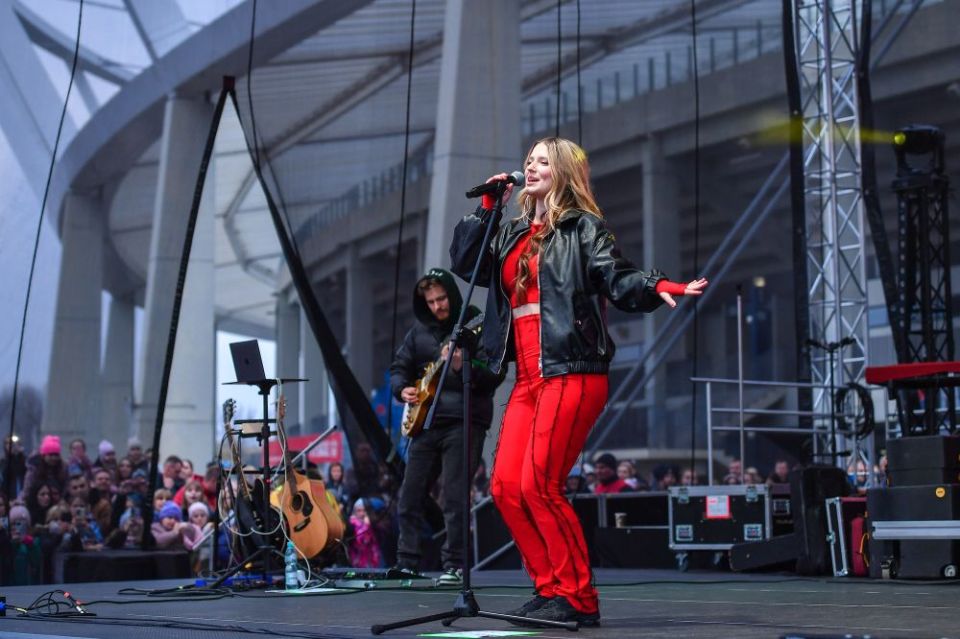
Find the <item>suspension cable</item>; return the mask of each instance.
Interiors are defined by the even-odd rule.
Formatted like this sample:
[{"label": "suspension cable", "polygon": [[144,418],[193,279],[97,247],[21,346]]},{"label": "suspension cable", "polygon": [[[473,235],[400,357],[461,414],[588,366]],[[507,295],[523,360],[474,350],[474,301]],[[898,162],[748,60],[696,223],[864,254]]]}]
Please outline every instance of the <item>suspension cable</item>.
[{"label": "suspension cable", "polygon": [[[17,400],[27,317],[45,211],[65,119],[68,106],[77,71],[79,50],[84,7],[84,0],[80,0],[77,19],[75,43],[67,89],[60,115],[43,194],[34,242],[23,308],[11,404],[9,434],[11,441],[15,430],[15,421]],[[13,465],[8,463],[4,480],[4,490],[8,495],[12,485],[12,471]]]},{"label": "suspension cable", "polygon": [[[700,213],[701,215],[700,198],[700,99],[697,20],[696,7],[696,0],[690,0],[692,33],[693,82],[694,96],[694,209],[695,213],[694,242],[694,255],[693,278],[700,277],[699,271]],[[696,449],[697,383],[691,382],[690,468],[695,482],[696,472]],[[699,298],[694,296],[693,320],[692,378],[698,377],[699,313]]]},{"label": "suspension cable", "polygon": [[[411,1],[410,32],[408,54],[408,67],[403,160],[402,165],[401,188],[401,201],[397,240],[394,279],[394,290],[393,299],[391,341],[390,354],[395,353],[397,336],[398,320],[399,291],[404,224],[406,209],[408,162],[410,139],[411,100],[412,92],[412,78],[414,65],[415,37],[416,0]],[[388,399],[387,412],[388,431],[392,434],[393,430],[393,420],[392,399]]]}]

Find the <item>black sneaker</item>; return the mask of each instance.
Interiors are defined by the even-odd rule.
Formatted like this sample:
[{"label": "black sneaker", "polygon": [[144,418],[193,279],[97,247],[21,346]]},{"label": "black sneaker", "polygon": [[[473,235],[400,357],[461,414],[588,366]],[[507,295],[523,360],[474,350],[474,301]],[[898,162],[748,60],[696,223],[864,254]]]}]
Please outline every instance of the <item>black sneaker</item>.
[{"label": "black sneaker", "polygon": [[533,619],[549,621],[566,622],[574,621],[580,626],[600,626],[600,612],[588,613],[581,612],[574,608],[565,597],[557,596],[552,599],[540,608],[526,615],[527,619]]},{"label": "black sneaker", "polygon": [[535,596],[517,608],[507,611],[503,614],[514,616],[523,617],[534,611],[538,610],[553,599],[552,597],[545,597],[535,593]]},{"label": "black sneaker", "polygon": [[394,578],[398,578],[402,579],[405,578],[422,577],[421,573],[415,568],[401,564],[397,564],[390,569],[389,572],[394,574],[389,575]]},{"label": "black sneaker", "polygon": [[443,585],[449,585],[458,586],[463,584],[462,569],[450,567],[445,570],[440,576],[437,581],[438,584]]}]

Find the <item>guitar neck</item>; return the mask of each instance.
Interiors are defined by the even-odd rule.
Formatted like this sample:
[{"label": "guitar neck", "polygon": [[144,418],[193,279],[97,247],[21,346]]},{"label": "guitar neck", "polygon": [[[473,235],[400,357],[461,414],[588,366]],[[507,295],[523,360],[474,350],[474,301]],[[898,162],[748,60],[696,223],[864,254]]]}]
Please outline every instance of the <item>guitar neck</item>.
[{"label": "guitar neck", "polygon": [[233,432],[232,421],[226,421],[224,426],[233,459],[234,467],[236,469],[243,496],[247,499],[251,499],[251,495],[250,488],[246,480]]}]

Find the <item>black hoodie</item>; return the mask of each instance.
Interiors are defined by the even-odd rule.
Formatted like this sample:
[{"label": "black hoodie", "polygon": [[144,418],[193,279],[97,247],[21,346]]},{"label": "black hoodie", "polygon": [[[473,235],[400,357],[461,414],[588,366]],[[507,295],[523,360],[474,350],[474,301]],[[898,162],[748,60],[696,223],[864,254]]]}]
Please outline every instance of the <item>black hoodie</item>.
[{"label": "black hoodie", "polygon": [[[396,353],[390,368],[391,391],[394,397],[401,401],[400,393],[405,387],[413,386],[429,363],[439,358],[443,344],[449,337],[463,305],[462,297],[451,273],[443,269],[430,269],[416,284],[413,291],[413,308],[417,322],[407,333]],[[472,359],[473,387],[474,391],[472,399],[473,426],[486,429],[490,426],[493,409],[492,397],[502,378],[491,373],[486,364],[486,357],[481,353],[475,353]],[[441,393],[435,415],[438,425],[461,421],[463,412],[462,376],[451,368]],[[419,284],[427,279],[434,279],[439,281],[447,293],[450,306],[450,314],[445,322],[440,322],[428,307],[424,298],[418,291]],[[470,306],[466,313],[467,322],[481,313],[478,308]]]}]

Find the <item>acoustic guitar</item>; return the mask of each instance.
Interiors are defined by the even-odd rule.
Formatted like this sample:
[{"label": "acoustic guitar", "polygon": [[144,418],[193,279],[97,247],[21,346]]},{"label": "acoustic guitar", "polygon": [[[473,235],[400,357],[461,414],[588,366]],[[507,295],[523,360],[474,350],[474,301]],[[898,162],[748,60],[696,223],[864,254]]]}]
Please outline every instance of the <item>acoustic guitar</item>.
[{"label": "acoustic guitar", "polygon": [[[437,393],[437,388],[444,361],[442,356],[427,364],[422,375],[413,385],[417,390],[417,402],[405,404],[401,424],[401,434],[408,437],[415,437],[422,432],[428,413]],[[469,331],[478,337],[481,331],[483,320],[483,313],[475,317],[464,326],[464,330]],[[450,341],[448,337],[441,346],[441,350]]]},{"label": "acoustic guitar", "polygon": [[335,501],[327,492],[322,480],[312,480],[296,470],[286,452],[286,435],[283,423],[285,412],[285,399],[281,396],[278,404],[277,417],[277,433],[283,444],[284,485],[279,495],[279,508],[286,520],[288,527],[288,534],[299,552],[310,560],[331,545],[339,542],[343,537],[345,526]]}]

